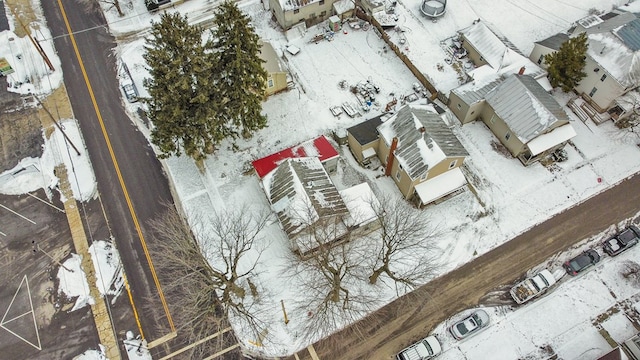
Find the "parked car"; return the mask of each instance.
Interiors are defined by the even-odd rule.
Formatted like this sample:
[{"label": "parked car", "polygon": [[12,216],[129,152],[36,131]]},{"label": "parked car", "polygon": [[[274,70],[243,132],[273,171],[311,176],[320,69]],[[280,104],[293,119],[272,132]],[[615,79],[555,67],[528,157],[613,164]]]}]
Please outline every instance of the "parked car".
[{"label": "parked car", "polygon": [[455,339],[460,340],[468,337],[477,333],[482,329],[488,326],[490,321],[489,316],[484,310],[478,309],[468,316],[449,327],[449,331]]},{"label": "parked car", "polygon": [[522,304],[542,294],[556,283],[556,279],[548,269],[544,269],[531,277],[525,279],[514,286],[510,291],[511,296],[518,304]]},{"label": "parked car", "polygon": [[615,256],[619,254],[637,244],[640,240],[640,229],[635,225],[631,225],[626,229],[607,240],[603,244],[603,248],[606,253],[611,256]]},{"label": "parked car", "polygon": [[587,269],[594,265],[600,261],[600,255],[594,249],[589,249],[577,256],[564,263],[563,266],[568,274],[574,276]]},{"label": "parked car", "polygon": [[128,83],[121,86],[126,98],[128,102],[133,103],[137,102],[139,100],[138,97],[138,93],[136,88],[134,84],[130,83]]},{"label": "parked car", "polygon": [[439,342],[435,336],[428,336],[422,340],[406,348],[396,355],[397,360],[423,360],[430,359],[441,353],[442,349]]}]

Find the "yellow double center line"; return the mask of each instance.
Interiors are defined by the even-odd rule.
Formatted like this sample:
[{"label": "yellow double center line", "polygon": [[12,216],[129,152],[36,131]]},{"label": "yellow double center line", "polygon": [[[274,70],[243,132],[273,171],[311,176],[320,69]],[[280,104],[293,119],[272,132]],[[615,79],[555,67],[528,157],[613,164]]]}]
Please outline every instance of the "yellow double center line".
[{"label": "yellow double center line", "polygon": [[[125,198],[137,233],[150,268],[153,279],[158,290],[159,296],[172,332],[176,330],[171,316],[151,259],[148,250],[144,237],[131,201],[116,158],[98,106],[85,68],[74,36],[61,0],[58,0],[59,7],[80,66],[81,71],[88,89],[89,94],[106,143],[121,187]],[[126,286],[134,315],[142,338],[144,338],[144,334],[133,298],[129,287],[125,277]]]}]

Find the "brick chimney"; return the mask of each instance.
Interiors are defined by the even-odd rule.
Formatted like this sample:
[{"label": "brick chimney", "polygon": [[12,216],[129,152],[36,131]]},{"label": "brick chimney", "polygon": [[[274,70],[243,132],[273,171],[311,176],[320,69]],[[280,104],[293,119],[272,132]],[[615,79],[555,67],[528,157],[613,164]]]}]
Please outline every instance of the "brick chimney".
[{"label": "brick chimney", "polygon": [[519,75],[524,75],[526,67],[525,69],[525,66],[522,66],[519,71],[518,74]]},{"label": "brick chimney", "polygon": [[395,158],[394,153],[397,147],[398,139],[397,137],[394,137],[389,151],[388,158],[385,170],[385,176],[390,176],[394,159]]}]

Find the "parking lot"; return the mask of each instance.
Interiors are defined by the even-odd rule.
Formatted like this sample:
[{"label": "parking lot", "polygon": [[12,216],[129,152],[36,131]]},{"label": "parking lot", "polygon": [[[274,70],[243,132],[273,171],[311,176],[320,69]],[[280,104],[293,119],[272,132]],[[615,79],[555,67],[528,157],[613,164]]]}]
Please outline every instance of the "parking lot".
[{"label": "parking lot", "polygon": [[49,202],[43,190],[31,194],[15,196],[0,195],[0,232],[2,267],[0,274],[0,282],[2,286],[0,292],[0,350],[3,358],[20,359],[60,359],[71,358],[90,348],[97,348],[97,334],[88,307],[69,313],[67,304],[56,296],[56,270],[59,264],[72,250],[72,243],[69,228],[59,200]]}]

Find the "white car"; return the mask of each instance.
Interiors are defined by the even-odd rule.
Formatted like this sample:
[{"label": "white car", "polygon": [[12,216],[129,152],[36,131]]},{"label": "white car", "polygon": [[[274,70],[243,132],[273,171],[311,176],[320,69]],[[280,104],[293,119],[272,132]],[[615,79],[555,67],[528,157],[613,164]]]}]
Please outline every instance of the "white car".
[{"label": "white car", "polygon": [[397,360],[423,360],[430,359],[441,353],[442,350],[439,342],[435,336],[428,336],[422,340],[408,347],[396,355]]},{"label": "white car", "polygon": [[489,316],[484,310],[478,309],[468,316],[460,321],[457,322],[449,328],[450,333],[458,340],[462,339],[477,333],[482,329],[489,325]]}]

